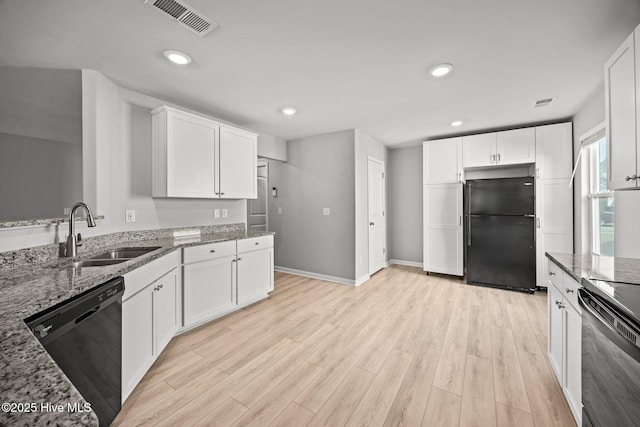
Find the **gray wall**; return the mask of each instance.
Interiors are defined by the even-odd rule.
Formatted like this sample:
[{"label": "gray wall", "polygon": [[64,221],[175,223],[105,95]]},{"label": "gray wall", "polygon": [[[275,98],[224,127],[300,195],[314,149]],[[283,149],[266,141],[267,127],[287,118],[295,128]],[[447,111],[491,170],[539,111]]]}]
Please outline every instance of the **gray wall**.
[{"label": "gray wall", "polygon": [[[351,280],[355,280],[355,245],[354,130],[349,130],[291,141],[287,143],[287,163],[270,162],[269,186],[278,188],[278,197],[269,196],[269,229],[275,232],[275,266],[288,268]],[[331,209],[331,215],[324,216],[322,210],[325,206]],[[282,208],[282,214],[278,214],[278,208]]]},{"label": "gray wall", "polygon": [[285,140],[261,133],[258,136],[257,148],[258,156],[264,158],[282,161],[287,161],[287,145]]},{"label": "gray wall", "polygon": [[58,217],[64,216],[64,208],[70,208],[73,203],[82,199],[82,87],[81,72],[77,70],[0,67],[0,183],[0,201],[0,221]]},{"label": "gray wall", "polygon": [[[369,274],[369,266],[368,237],[369,229],[368,206],[368,160],[370,156],[385,163],[385,171],[387,168],[387,149],[383,144],[359,130],[355,130],[355,244],[355,277],[358,279],[365,277]],[[385,208],[385,213],[388,213],[388,208]],[[387,235],[387,247],[388,245],[388,234]],[[388,226],[386,230],[388,232]]]},{"label": "gray wall", "polygon": [[423,177],[422,146],[389,150],[387,172],[388,170],[388,181],[387,202],[389,214],[387,221],[389,234],[388,249],[390,259],[421,263],[423,262],[423,219],[422,215],[423,209]]}]

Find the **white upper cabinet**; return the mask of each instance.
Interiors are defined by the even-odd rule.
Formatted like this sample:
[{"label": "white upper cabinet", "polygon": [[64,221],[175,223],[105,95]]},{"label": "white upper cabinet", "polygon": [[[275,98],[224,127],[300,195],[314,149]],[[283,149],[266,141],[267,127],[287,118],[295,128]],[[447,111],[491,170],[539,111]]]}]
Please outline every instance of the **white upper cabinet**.
[{"label": "white upper cabinet", "polygon": [[253,198],[257,198],[257,135],[245,131],[222,125],[219,132],[220,173],[219,188],[218,190],[221,198],[244,199]]},{"label": "white upper cabinet", "polygon": [[257,134],[220,124],[212,120],[165,106],[153,111],[153,197],[208,198],[219,198],[240,199],[257,197]]},{"label": "white upper cabinet", "polygon": [[496,165],[507,165],[531,163],[535,162],[536,143],[535,136],[535,128],[525,128],[521,129],[497,132],[496,139]]},{"label": "white upper cabinet", "polygon": [[463,150],[463,168],[490,166],[496,165],[496,132],[484,134],[467,136],[462,138]]},{"label": "white upper cabinet", "polygon": [[536,153],[535,158],[537,174],[537,178],[542,179],[550,179],[571,178],[573,160],[572,157],[572,123],[568,122],[536,127],[535,132]]},{"label": "white upper cabinet", "polygon": [[637,104],[640,100],[640,87],[636,85],[636,73],[640,78],[640,70],[636,70],[640,63],[640,56],[634,50],[640,48],[640,31],[637,27],[635,32],[628,37],[605,64],[605,98],[606,120],[606,134],[609,159],[608,180],[608,186],[610,190],[635,188],[638,182],[637,133]]},{"label": "white upper cabinet", "polygon": [[462,137],[437,140],[423,142],[423,184],[433,184],[456,183],[462,181]]},{"label": "white upper cabinet", "polygon": [[535,153],[536,149],[535,132],[534,127],[514,130],[467,136],[463,137],[463,168],[472,168],[494,166],[502,166],[531,163],[536,162]]}]

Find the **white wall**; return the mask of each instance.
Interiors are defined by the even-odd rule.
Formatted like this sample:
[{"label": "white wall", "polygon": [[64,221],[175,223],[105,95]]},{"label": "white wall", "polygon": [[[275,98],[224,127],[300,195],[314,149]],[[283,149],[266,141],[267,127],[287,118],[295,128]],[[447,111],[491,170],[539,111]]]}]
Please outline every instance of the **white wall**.
[{"label": "white wall", "polygon": [[258,156],[264,158],[281,161],[287,161],[287,145],[285,140],[266,134],[259,133],[257,146]]},{"label": "white wall", "polygon": [[[355,276],[357,281],[368,276],[369,272],[368,256],[369,258],[368,247],[369,220],[368,213],[368,160],[369,156],[381,161],[385,162],[385,172],[387,169],[387,149],[383,144],[359,130],[355,130],[355,144],[354,148],[355,152],[354,164],[355,170]],[[385,214],[389,210],[385,207]],[[387,238],[387,249],[388,247],[388,236]]]},{"label": "white wall", "polygon": [[389,150],[388,163],[387,167],[389,188],[387,192],[387,201],[389,214],[387,221],[389,233],[388,252],[390,259],[419,263],[423,263],[423,163],[422,159],[423,153],[422,146],[411,147]]},{"label": "white wall", "polygon": [[[246,201],[239,200],[153,199],[151,192],[151,110],[161,105],[172,105],[161,100],[120,88],[97,71],[83,71],[83,165],[84,199],[94,209],[94,213],[105,216],[95,228],[87,228],[85,223],[77,223],[77,231],[86,236],[100,235],[118,231],[245,222],[246,212]],[[68,224],[57,226],[43,226],[0,230],[0,251],[4,251],[63,241],[68,231]],[[225,219],[213,219],[213,208],[229,209],[229,216]],[[136,223],[125,223],[125,212],[128,208],[136,211]]]},{"label": "white wall", "polygon": [[[269,185],[278,189],[278,197],[269,196],[269,230],[275,231],[275,262],[276,266],[353,281],[355,277],[355,235],[354,130],[349,130],[288,141],[287,163],[270,162]],[[323,208],[330,208],[330,216],[323,215]],[[282,214],[278,214],[278,208],[282,209]]]}]

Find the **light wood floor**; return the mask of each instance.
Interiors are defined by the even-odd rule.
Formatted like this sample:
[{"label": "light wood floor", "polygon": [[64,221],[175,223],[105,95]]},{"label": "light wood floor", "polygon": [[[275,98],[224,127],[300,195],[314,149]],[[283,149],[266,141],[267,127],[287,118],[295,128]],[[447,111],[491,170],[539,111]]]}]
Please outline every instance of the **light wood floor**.
[{"label": "light wood floor", "polygon": [[576,426],[546,357],[546,293],[532,295],[467,285],[455,279],[425,274],[417,268],[393,266],[376,273],[366,284],[356,288],[276,272],[276,287],[270,298],[173,339],[125,404],[114,425],[139,425],[168,426],[182,425],[332,426]]}]

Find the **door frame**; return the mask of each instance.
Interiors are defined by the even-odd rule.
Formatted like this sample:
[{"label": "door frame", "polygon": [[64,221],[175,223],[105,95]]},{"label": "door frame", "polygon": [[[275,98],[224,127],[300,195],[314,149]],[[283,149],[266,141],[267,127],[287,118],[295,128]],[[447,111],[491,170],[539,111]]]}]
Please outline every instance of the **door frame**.
[{"label": "door frame", "polygon": [[382,198],[383,214],[384,220],[382,225],[383,233],[384,261],[381,268],[373,271],[371,264],[370,247],[370,240],[371,228],[367,225],[367,246],[368,268],[367,274],[371,275],[380,270],[386,267],[387,253],[386,249],[387,245],[386,236],[387,229],[386,204],[386,169],[384,161],[369,155],[367,158],[367,224],[371,220],[370,210],[369,195],[370,184],[369,177],[369,173],[370,161],[379,164],[382,168],[383,173],[382,182]]}]

